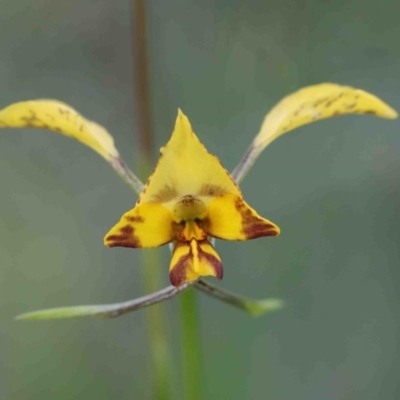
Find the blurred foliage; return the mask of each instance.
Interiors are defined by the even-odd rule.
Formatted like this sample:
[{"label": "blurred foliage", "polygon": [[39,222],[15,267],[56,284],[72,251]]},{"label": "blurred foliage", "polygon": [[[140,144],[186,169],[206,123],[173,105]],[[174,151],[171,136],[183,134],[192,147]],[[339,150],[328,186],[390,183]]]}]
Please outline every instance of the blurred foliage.
[{"label": "blurred foliage", "polygon": [[[265,319],[251,319],[247,315],[200,294],[207,398],[216,399],[393,399],[399,398],[398,371],[399,248],[400,226],[399,195],[400,148],[399,123],[366,117],[350,116],[305,127],[280,139],[264,152],[243,184],[244,194],[251,205],[282,228],[281,237],[234,244],[217,243],[225,268],[224,287],[255,297],[284,297],[286,309]],[[13,316],[25,311],[69,304],[91,304],[121,301],[141,295],[139,255],[133,250],[108,250],[101,244],[105,232],[136,199],[101,158],[78,143],[40,130],[2,132],[0,151],[0,253],[1,257],[0,280],[0,399],[149,398],[148,352],[142,310],[114,320],[75,320],[44,322],[14,322]],[[400,49],[398,45],[400,3],[394,0],[313,1],[268,1],[207,0],[203,1],[148,1],[153,116],[157,146],[164,144],[170,136],[178,105],[190,117],[195,131],[211,152],[218,154],[226,167],[232,169],[258,129],[266,112],[283,96],[300,87],[323,81],[332,81],[366,89],[400,109]],[[15,101],[36,98],[59,98],[109,129],[125,159],[135,161],[137,137],[132,90],[131,5],[129,1],[84,0],[56,1],[1,0],[0,69],[1,107]],[[176,299],[168,303],[169,332],[177,364],[180,360],[180,339]],[[168,248],[164,248],[165,280],[167,284]],[[181,398],[179,382],[174,382],[177,399]]]}]

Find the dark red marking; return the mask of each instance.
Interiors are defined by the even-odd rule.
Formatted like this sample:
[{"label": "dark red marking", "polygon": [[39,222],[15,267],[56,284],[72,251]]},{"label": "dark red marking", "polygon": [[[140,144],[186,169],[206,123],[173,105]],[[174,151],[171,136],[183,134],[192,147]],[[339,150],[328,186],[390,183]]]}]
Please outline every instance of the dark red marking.
[{"label": "dark red marking", "polygon": [[222,262],[214,256],[201,250],[201,248],[199,245],[199,257],[200,259],[204,258],[213,268],[215,272],[215,277],[220,281],[223,277],[223,269]]},{"label": "dark red marking", "polygon": [[265,236],[276,236],[278,233],[274,226],[264,221],[260,218],[253,215],[251,210],[247,208],[244,202],[241,198],[237,198],[235,205],[236,208],[242,217],[242,230],[245,235],[247,239],[252,239]]},{"label": "dark red marking", "polygon": [[132,222],[138,223],[142,223],[146,220],[141,216],[127,216],[125,217],[127,221]]},{"label": "dark red marking", "polygon": [[182,256],[174,266],[170,272],[169,275],[171,284],[176,287],[180,286],[181,285],[185,282],[186,278],[186,272],[189,267],[190,260],[191,256],[191,252],[189,252],[189,254]]},{"label": "dark red marking", "polygon": [[120,229],[120,234],[115,234],[111,235],[106,238],[108,248],[109,247],[125,247],[136,248],[141,247],[139,238],[134,235],[134,228],[130,224]]}]

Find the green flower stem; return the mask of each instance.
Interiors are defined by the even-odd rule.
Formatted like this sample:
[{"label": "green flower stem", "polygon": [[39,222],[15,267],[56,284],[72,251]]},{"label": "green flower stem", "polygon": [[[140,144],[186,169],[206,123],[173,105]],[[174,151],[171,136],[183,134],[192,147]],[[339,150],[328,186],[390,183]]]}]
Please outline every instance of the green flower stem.
[{"label": "green flower stem", "polygon": [[184,399],[197,400],[202,400],[202,365],[199,326],[196,299],[196,292],[192,289],[190,289],[180,295],[181,315],[182,324],[183,364],[184,390]]},{"label": "green flower stem", "polygon": [[210,295],[239,308],[246,311],[252,315],[257,316],[273,311],[277,310],[283,307],[283,301],[278,299],[269,299],[255,300],[246,298],[224,290],[208,283],[203,280],[200,280],[195,282],[195,287],[209,295]]},{"label": "green flower stem", "polygon": [[117,173],[130,188],[138,195],[142,192],[144,185],[140,180],[132,171],[121,157],[111,160],[110,163],[113,168]]},{"label": "green flower stem", "polygon": [[244,154],[242,158],[239,162],[235,169],[232,171],[231,175],[234,180],[237,184],[239,184],[253,165],[259,154],[257,154],[256,148],[251,144]]},{"label": "green flower stem", "polygon": [[[140,177],[148,177],[151,172],[153,145],[153,135],[151,123],[150,72],[147,45],[147,33],[146,2],[142,0],[132,0],[132,54],[134,62],[133,75],[133,93],[136,101],[140,159],[139,164]],[[147,322],[154,380],[154,398],[158,400],[173,400],[171,383],[172,359],[166,336],[165,310],[163,305],[158,304],[147,310]],[[143,252],[143,279],[146,292],[150,294],[162,286],[161,274],[164,270],[161,266],[159,249],[154,249]]]},{"label": "green flower stem", "polygon": [[59,319],[83,317],[112,318],[120,316],[124,314],[138,310],[169,299],[186,290],[194,284],[194,281],[183,285],[178,288],[170,286],[156,292],[131,300],[123,302],[110,304],[72,306],[53,308],[25,313],[17,316],[16,320],[42,320]]},{"label": "green flower stem", "polygon": [[[152,363],[152,367],[154,378],[154,398],[158,400],[168,400],[173,399],[172,392],[172,380],[171,376],[172,366],[172,358],[170,352],[170,348],[167,342],[167,338],[165,312],[165,308],[162,304],[158,304],[147,309],[146,317],[147,321],[148,333]],[[160,253],[159,249],[149,249],[143,252],[143,271],[144,285],[146,293],[152,293],[161,286],[160,271]]]},{"label": "green flower stem", "polygon": [[[147,310],[146,316],[152,364],[152,371],[154,379],[154,399],[159,400],[171,400],[175,397],[172,394],[172,358],[169,345],[167,340],[166,319],[166,313],[165,306],[161,304],[157,304]],[[142,250],[143,276],[144,288],[146,293],[152,293],[157,291],[162,284],[162,274],[165,270],[161,267],[160,252],[160,248]],[[139,164],[139,169],[142,176],[149,176],[150,172],[150,157],[142,154]]]},{"label": "green flower stem", "polygon": [[[260,315],[283,307],[283,302],[278,299],[271,299],[253,300],[225,291],[202,280],[199,281],[194,281],[184,284],[177,288],[170,285],[165,288],[138,298],[124,302],[111,304],[72,306],[54,308],[25,313],[15,317],[19,320],[39,320],[58,319],[82,317],[89,317],[110,318],[117,317],[126,313],[138,310],[169,299],[175,297],[194,285],[196,289],[203,291],[209,295],[248,312],[253,315]],[[185,300],[182,310],[186,312],[190,307],[195,308],[194,301]]]}]

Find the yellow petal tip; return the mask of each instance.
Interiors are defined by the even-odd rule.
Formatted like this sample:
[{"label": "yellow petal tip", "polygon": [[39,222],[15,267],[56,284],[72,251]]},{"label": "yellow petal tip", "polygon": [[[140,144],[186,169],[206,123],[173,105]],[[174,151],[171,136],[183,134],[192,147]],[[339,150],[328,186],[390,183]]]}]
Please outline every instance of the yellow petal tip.
[{"label": "yellow petal tip", "polygon": [[388,108],[386,112],[385,117],[389,119],[394,119],[398,118],[398,113],[393,108],[389,107]]},{"label": "yellow petal tip", "polygon": [[192,130],[190,122],[188,118],[184,112],[179,108],[178,107],[178,112],[176,121],[175,125],[175,131],[179,131],[187,134],[192,132]]}]

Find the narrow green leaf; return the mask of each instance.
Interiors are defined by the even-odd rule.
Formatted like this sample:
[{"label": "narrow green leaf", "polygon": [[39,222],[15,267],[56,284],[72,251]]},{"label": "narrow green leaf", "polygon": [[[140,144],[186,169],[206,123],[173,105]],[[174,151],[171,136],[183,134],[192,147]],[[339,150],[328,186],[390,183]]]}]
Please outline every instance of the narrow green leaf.
[{"label": "narrow green leaf", "polygon": [[108,314],[107,306],[98,305],[100,306],[84,306],[64,307],[41,310],[25,313],[17,316],[15,319],[20,320],[38,320],[59,319],[81,317],[108,317],[112,316]]},{"label": "narrow green leaf", "polygon": [[186,290],[194,284],[194,282],[189,282],[177,288],[172,286],[169,286],[161,290],[148,295],[124,302],[111,304],[99,305],[89,305],[66,307],[55,308],[40,310],[22,314],[16,317],[17,320],[39,320],[60,319],[82,317],[89,317],[110,318],[119,316],[128,312],[134,311],[139,309],[171,298]]},{"label": "narrow green leaf", "polygon": [[266,299],[256,300],[250,299],[222,289],[218,287],[214,286],[203,280],[200,280],[195,283],[195,287],[200,290],[209,295],[219,299],[232,305],[248,312],[253,316],[259,316],[270,312],[275,311],[283,307],[284,303],[281,299]]},{"label": "narrow green leaf", "polygon": [[274,311],[281,309],[284,305],[284,301],[277,299],[264,299],[262,300],[244,300],[244,306],[247,311],[253,316],[258,316]]}]

